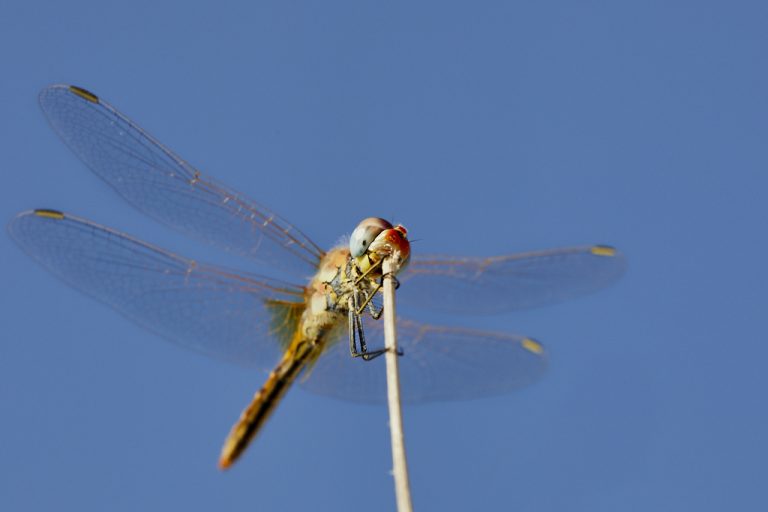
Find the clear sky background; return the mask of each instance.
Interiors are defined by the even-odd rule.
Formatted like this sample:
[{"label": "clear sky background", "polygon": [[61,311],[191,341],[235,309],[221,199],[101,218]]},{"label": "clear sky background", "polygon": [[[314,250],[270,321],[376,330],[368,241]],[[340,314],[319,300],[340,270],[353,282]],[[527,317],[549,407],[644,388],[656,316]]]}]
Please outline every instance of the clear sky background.
[{"label": "clear sky background", "polygon": [[[598,294],[540,310],[484,318],[424,316],[423,320],[532,335],[547,345],[551,366],[542,381],[515,394],[477,401],[409,407],[404,414],[415,504],[418,510],[614,511],[765,510],[768,411],[766,406],[766,190],[768,186],[768,5],[764,2],[250,2],[34,2],[8,1],[0,4],[0,173],[0,219],[34,207],[56,208],[89,218],[190,256],[258,271],[251,263],[188,240],[133,210],[78,161],[49,129],[35,101],[40,88],[59,81],[84,86],[111,102],[195,165],[281,213],[327,247],[367,215],[385,216],[407,225],[419,252],[488,255],[577,244],[610,243],[627,253],[630,269],[618,284]],[[62,284],[27,257],[4,235],[0,236],[2,336],[0,360],[0,510],[393,510],[386,410],[291,392],[241,462],[225,474],[215,464],[223,438],[264,376],[174,347]]]}]

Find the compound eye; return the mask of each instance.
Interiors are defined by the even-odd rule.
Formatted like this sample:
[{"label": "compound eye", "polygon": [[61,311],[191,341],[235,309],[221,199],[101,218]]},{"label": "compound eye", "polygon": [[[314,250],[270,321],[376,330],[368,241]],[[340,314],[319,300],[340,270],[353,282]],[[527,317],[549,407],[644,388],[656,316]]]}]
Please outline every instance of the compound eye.
[{"label": "compound eye", "polygon": [[359,257],[366,253],[370,245],[380,233],[386,229],[391,229],[392,225],[387,221],[381,218],[371,217],[360,222],[353,232],[350,238],[349,245],[351,256],[355,258]]}]

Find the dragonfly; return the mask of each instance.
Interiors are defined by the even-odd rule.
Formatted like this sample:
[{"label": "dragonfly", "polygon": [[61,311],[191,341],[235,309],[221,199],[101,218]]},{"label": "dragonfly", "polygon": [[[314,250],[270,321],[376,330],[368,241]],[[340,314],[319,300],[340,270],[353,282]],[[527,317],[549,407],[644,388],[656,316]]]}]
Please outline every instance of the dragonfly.
[{"label": "dragonfly", "polygon": [[[172,342],[210,356],[269,371],[268,377],[241,415],[225,441],[218,465],[228,469],[248,446],[293,383],[318,394],[364,403],[384,402],[387,394],[383,362],[376,358],[384,347],[379,302],[383,258],[397,256],[402,264],[397,276],[399,303],[454,314],[497,314],[545,305],[592,293],[616,281],[626,269],[625,256],[610,245],[588,245],[490,257],[411,255],[407,229],[375,216],[361,221],[347,242],[325,251],[300,230],[268,208],[198,170],[97,95],[74,85],[51,85],[40,92],[39,103],[52,128],[72,151],[96,174],[132,206],[165,225],[267,266],[304,279],[299,284],[187,258],[95,222],[53,209],[38,209],[20,213],[8,225],[9,234],[28,255],[69,285],[115,309],[130,320]],[[428,324],[398,317],[402,398],[405,403],[464,400],[507,393],[536,381],[546,369],[546,354],[542,343],[528,336]]]}]

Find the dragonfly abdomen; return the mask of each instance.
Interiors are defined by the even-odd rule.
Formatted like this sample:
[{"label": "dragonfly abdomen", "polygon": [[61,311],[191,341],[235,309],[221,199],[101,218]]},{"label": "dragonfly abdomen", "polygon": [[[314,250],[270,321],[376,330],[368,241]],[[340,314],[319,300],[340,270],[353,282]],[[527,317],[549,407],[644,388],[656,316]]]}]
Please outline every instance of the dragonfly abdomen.
[{"label": "dragonfly abdomen", "polygon": [[297,336],[267,380],[261,388],[254,396],[247,408],[243,411],[239,420],[233,427],[225,442],[219,461],[219,468],[225,469],[232,465],[248,446],[303,368],[311,359],[318,346],[315,342],[304,339],[297,330]]}]

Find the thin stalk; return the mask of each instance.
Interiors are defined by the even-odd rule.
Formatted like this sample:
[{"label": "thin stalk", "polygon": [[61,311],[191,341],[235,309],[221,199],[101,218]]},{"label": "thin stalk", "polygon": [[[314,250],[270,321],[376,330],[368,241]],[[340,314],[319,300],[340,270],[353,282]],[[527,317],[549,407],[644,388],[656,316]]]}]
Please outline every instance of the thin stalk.
[{"label": "thin stalk", "polygon": [[393,460],[393,473],[395,486],[397,507],[397,512],[413,512],[409,481],[403,428],[398,365],[396,321],[395,296],[395,288],[392,276],[397,267],[388,256],[383,262],[383,299],[385,346],[387,350],[385,355],[387,380],[388,402]]}]

